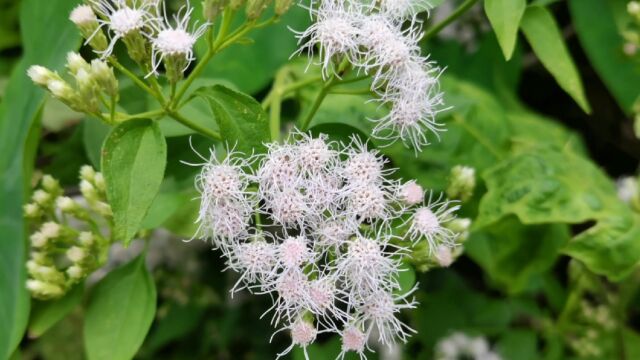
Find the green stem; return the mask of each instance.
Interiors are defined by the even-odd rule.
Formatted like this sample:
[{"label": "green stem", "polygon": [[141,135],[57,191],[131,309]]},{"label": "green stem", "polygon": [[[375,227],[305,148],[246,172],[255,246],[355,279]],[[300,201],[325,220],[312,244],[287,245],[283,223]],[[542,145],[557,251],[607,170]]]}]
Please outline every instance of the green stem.
[{"label": "green stem", "polygon": [[560,314],[556,323],[556,328],[560,334],[565,327],[566,327],[572,313],[581,300],[585,290],[583,281],[582,280],[583,275],[579,275],[574,286],[571,291]]},{"label": "green stem", "polygon": [[135,119],[151,119],[156,118],[162,116],[166,114],[166,111],[163,109],[158,109],[150,111],[135,114],[129,115],[125,117],[120,121],[125,121]]},{"label": "green stem", "polygon": [[133,73],[129,70],[120,64],[116,59],[112,57],[108,59],[112,66],[113,66],[128,77],[139,87],[146,92],[154,96],[157,100],[157,96],[153,90]]},{"label": "green stem", "polygon": [[329,94],[334,94],[353,95],[359,95],[370,94],[372,89],[368,88],[362,88],[360,89],[334,89],[330,90]]},{"label": "green stem", "polygon": [[171,117],[177,121],[193,130],[211,138],[217,140],[223,140],[219,133],[204,127],[184,117],[176,111],[171,110],[167,110],[167,114]]},{"label": "green stem", "polygon": [[111,123],[115,123],[116,102],[116,96],[111,96],[110,111],[110,119]]},{"label": "green stem", "polygon": [[313,83],[318,82],[322,80],[322,76],[317,76],[315,77],[307,78],[298,82],[291,83],[287,85],[281,86],[279,89],[275,84],[270,92],[265,98],[262,103],[262,107],[266,109],[271,103],[276,95],[277,94],[283,97],[289,93],[298,89],[306,86]]},{"label": "green stem", "polygon": [[336,78],[334,75],[328,81],[322,88],[318,94],[309,112],[301,124],[301,131],[307,131],[311,121],[317,112],[323,101],[327,95]]},{"label": "green stem", "polygon": [[436,35],[443,29],[463,14],[473,6],[478,0],[467,0],[452,12],[449,16],[439,23],[429,28],[424,34],[421,41],[426,41],[432,38]]}]

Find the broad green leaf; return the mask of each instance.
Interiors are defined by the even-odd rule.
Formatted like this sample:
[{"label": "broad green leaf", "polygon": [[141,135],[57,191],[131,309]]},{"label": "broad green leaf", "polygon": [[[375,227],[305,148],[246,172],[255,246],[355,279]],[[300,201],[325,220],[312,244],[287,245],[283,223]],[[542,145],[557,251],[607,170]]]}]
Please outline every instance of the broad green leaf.
[{"label": "broad green leaf", "polygon": [[536,332],[532,330],[514,329],[510,329],[501,336],[496,345],[496,351],[504,359],[532,360],[541,359],[540,355],[538,352],[538,341]]},{"label": "broad green leaf", "polygon": [[205,99],[208,103],[215,120],[218,124],[223,140],[231,147],[235,146],[236,149],[247,154],[254,152],[262,152],[265,148],[264,143],[269,142],[270,138],[269,123],[266,114],[259,103],[255,99],[250,96],[230,89],[221,85],[216,85],[212,87],[204,87],[197,90],[194,95]]},{"label": "broad green leaf", "polygon": [[581,78],[562,37],[559,27],[552,15],[548,10],[543,7],[537,6],[529,6],[526,11],[521,21],[521,28],[525,36],[536,54],[544,66],[554,77],[562,89],[568,93],[585,112],[590,113],[590,107],[585,94]]},{"label": "broad green leaf", "polygon": [[570,0],[569,7],[578,38],[592,65],[625,112],[630,113],[634,102],[640,95],[640,69],[632,58],[624,55],[622,51],[624,41],[619,31],[614,18],[613,1],[589,0]]},{"label": "broad green leaf", "polygon": [[31,314],[29,328],[29,337],[38,337],[43,334],[59,321],[67,315],[81,302],[84,291],[84,284],[80,284],[75,286],[62,298],[50,301],[34,301],[34,305]]},{"label": "broad green leaf", "polygon": [[87,356],[89,360],[131,360],[143,342],[153,320],[156,309],[156,289],[152,278],[145,266],[145,258],[141,255],[129,263],[111,272],[94,287],[85,315],[84,337]]},{"label": "broad green leaf", "polygon": [[[240,44],[232,45],[215,56],[205,69],[202,76],[206,78],[224,79],[236,85],[241,91],[252,94],[267,86],[277,70],[286,63],[297,48],[297,40],[294,33],[290,29],[301,31],[307,28],[310,20],[307,10],[301,7],[293,6],[277,23],[250,32],[246,37],[255,41],[250,45]],[[196,52],[200,55],[204,55],[206,48],[202,40],[196,48]],[[234,25],[241,25],[243,16],[239,15]]]},{"label": "broad green leaf", "polygon": [[511,58],[516,44],[518,29],[527,4],[525,0],[485,0],[484,5],[484,9],[495,32],[501,47],[504,55],[507,60]]},{"label": "broad green leaf", "polygon": [[513,217],[509,217],[481,231],[473,232],[470,238],[465,244],[465,253],[481,266],[491,279],[509,293],[518,293],[529,289],[535,280],[539,280],[541,275],[546,272],[552,267],[559,256],[561,248],[566,244],[570,237],[567,225],[560,224],[525,226]]},{"label": "broad green leaf", "polygon": [[[29,296],[24,286],[25,280],[25,226],[22,216],[22,206],[25,199],[25,189],[29,179],[27,173],[33,166],[32,162],[25,164],[25,143],[30,129],[40,126],[33,124],[44,97],[44,92],[33,85],[25,74],[28,67],[33,64],[39,64],[58,70],[62,67],[66,53],[79,45],[79,37],[74,26],[68,19],[68,15],[77,0],[64,0],[43,2],[38,0],[22,0],[20,10],[20,27],[22,32],[23,58],[15,67],[8,84],[0,108],[0,188],[2,199],[0,203],[0,231],[4,239],[0,242],[0,325],[0,360],[9,357],[21,339],[27,324],[29,308]],[[30,146],[36,147],[35,140]]]},{"label": "broad green leaf", "polygon": [[566,247],[563,251],[567,254],[583,262],[591,271],[605,275],[615,280],[621,279],[636,267],[640,258],[640,216],[635,215],[628,213],[614,214],[600,221],[593,227],[576,236]]},{"label": "broad green leaf", "polygon": [[157,124],[149,120],[133,120],[120,124],[111,131],[104,143],[102,150],[102,167],[107,187],[107,197],[112,208],[115,225],[114,229],[115,239],[123,241],[126,247],[138,230],[160,188],[163,179],[167,155],[166,142]]},{"label": "broad green leaf", "polygon": [[627,207],[618,200],[614,186],[604,173],[590,161],[569,151],[563,151],[551,148],[531,148],[526,151],[520,152],[501,162],[483,174],[488,191],[480,202],[479,214],[475,225],[479,228],[494,223],[508,214],[515,214],[523,224],[561,223],[578,224],[595,221],[596,225],[571,240],[563,251],[585,263],[590,270],[617,280],[623,277],[631,271],[640,258],[640,229],[639,222]]}]

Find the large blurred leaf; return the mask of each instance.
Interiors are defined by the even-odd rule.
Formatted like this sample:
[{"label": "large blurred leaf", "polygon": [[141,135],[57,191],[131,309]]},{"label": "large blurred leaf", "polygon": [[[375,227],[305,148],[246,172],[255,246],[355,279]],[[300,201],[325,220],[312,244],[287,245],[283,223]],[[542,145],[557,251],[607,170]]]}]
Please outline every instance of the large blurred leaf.
[{"label": "large blurred leaf", "polygon": [[125,360],[132,359],[141,345],[152,323],[156,309],[156,289],[152,278],[145,266],[145,258],[141,255],[129,263],[109,273],[94,289],[85,315],[84,336],[88,360]]},{"label": "large blurred leaf", "polygon": [[513,155],[487,171],[483,175],[488,191],[481,201],[476,226],[482,227],[495,222],[509,214],[515,214],[523,224],[561,223],[578,224],[597,220],[597,225],[574,238],[568,245],[565,251],[570,255],[580,259],[594,272],[618,279],[626,275],[640,259],[640,241],[638,221],[634,217],[629,209],[617,199],[615,188],[603,172],[588,160],[569,151],[564,151],[548,148],[533,148]]},{"label": "large blurred leaf", "polygon": [[492,280],[511,293],[516,293],[528,289],[531,285],[532,280],[539,279],[542,274],[550,269],[558,258],[561,249],[569,239],[570,235],[566,225],[560,224],[525,226],[513,217],[509,217],[481,231],[472,233],[471,237],[465,244],[465,251],[475,262],[479,264]]},{"label": "large blurred leaf", "polygon": [[[24,287],[25,277],[24,263],[25,237],[22,213],[23,194],[28,180],[25,176],[33,164],[23,164],[25,151],[25,142],[43,98],[43,92],[35,87],[25,74],[28,67],[36,63],[59,70],[64,61],[66,52],[78,46],[79,42],[77,31],[68,19],[68,14],[77,1],[73,0],[61,0],[55,1],[23,0],[21,7],[20,20],[21,24],[24,56],[13,72],[0,108],[0,187],[2,194],[0,204],[0,231],[3,235],[3,239],[0,243],[0,325],[0,359],[8,357],[21,339],[26,326],[29,306],[27,293]],[[33,148],[36,143],[28,145]]]},{"label": "large blurred leaf", "polygon": [[132,120],[119,125],[113,129],[105,141],[102,152],[102,170],[105,177],[107,188],[107,197],[112,208],[115,226],[114,231],[115,238],[127,245],[139,229],[141,224],[158,192],[163,179],[166,162],[166,142],[156,122],[148,120]]},{"label": "large blurred leaf", "polygon": [[625,112],[630,113],[635,100],[640,96],[640,70],[631,58],[625,56],[622,51],[624,42],[616,25],[613,8],[614,3],[623,3],[627,1],[621,0],[604,1],[600,0],[569,0],[569,7],[579,40],[593,66]]},{"label": "large blurred leaf", "polygon": [[197,90],[194,95],[201,97],[207,101],[215,120],[218,124],[223,140],[231,146],[235,146],[237,150],[250,154],[254,152],[260,152],[264,150],[264,143],[270,141],[269,123],[266,114],[259,103],[255,99],[250,96],[230,89],[221,85],[216,85],[212,87],[204,87]]},{"label": "large blurred leaf", "polygon": [[485,0],[484,5],[485,11],[495,32],[504,55],[506,59],[510,59],[513,53],[516,43],[518,30],[521,19],[525,11],[526,5],[526,0]]},{"label": "large blurred leaf", "polygon": [[[310,21],[308,12],[301,7],[293,6],[285,16],[276,24],[252,31],[247,37],[254,41],[249,45],[236,44],[216,55],[203,72],[204,77],[225,79],[233,83],[241,90],[248,93],[254,93],[267,85],[279,67],[286,63],[297,47],[295,35],[290,29],[302,31],[307,27]],[[206,49],[198,46],[197,53],[203,54]],[[236,24],[240,23],[239,18]]]},{"label": "large blurred leaf", "polygon": [[536,54],[544,66],[554,77],[562,89],[568,93],[585,112],[590,113],[590,107],[586,98],[580,76],[562,37],[559,27],[552,15],[546,8],[539,6],[529,6],[524,15],[521,22],[521,28]]}]

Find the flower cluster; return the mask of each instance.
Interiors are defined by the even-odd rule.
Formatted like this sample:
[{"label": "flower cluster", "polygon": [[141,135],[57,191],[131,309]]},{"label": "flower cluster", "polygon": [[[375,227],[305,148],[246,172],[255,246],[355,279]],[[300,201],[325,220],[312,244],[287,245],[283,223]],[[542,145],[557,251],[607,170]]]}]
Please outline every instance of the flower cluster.
[{"label": "flower cluster", "polygon": [[70,75],[75,79],[75,86],[73,86],[56,73],[42,66],[34,65],[29,68],[27,73],[33,82],[47,89],[51,94],[74,110],[92,114],[97,114],[99,111],[101,95],[106,94],[115,100],[118,96],[118,82],[112,69],[103,61],[98,59],[94,59],[89,63],[77,53],[71,52],[67,54],[67,61],[66,66]]},{"label": "flower cluster", "polygon": [[[99,232],[97,217],[102,218],[106,224],[111,220],[111,208],[106,202],[104,177],[89,166],[84,166],[80,173],[80,190],[83,196],[77,200],[64,195],[58,181],[48,175],[43,176],[40,188],[34,191],[31,202],[24,206],[24,215],[39,229],[30,235],[31,252],[27,267],[29,276],[27,287],[35,298],[50,299],[63,296],[71,286],[82,280],[106,261],[109,240]],[[88,230],[80,231],[76,229],[83,223]]]},{"label": "flower cluster", "polygon": [[399,279],[403,261],[410,258],[413,244],[421,244],[434,251],[441,247],[451,248],[457,246],[457,234],[445,227],[454,219],[457,206],[442,200],[424,204],[424,190],[414,181],[403,183],[389,178],[392,173],[382,156],[355,137],[347,144],[329,141],[326,135],[315,137],[304,133],[294,132],[287,143],[267,143],[267,152],[246,159],[232,150],[220,161],[212,150],[210,159],[203,158],[202,171],[195,183],[202,196],[199,219],[201,237],[211,238],[215,248],[220,249],[227,260],[228,268],[241,274],[231,293],[244,289],[256,294],[270,294],[274,302],[269,311],[272,324],[291,331],[292,345],[280,355],[286,354],[296,345],[306,348],[322,331],[341,334],[343,355],[351,350],[363,357],[369,336],[376,334],[380,343],[387,345],[406,340],[413,330],[397,318],[400,310],[416,307],[412,295],[414,289],[401,289]]},{"label": "flower cluster", "polygon": [[463,333],[456,332],[441,340],[436,345],[436,355],[435,359],[440,360],[470,359],[477,360],[500,360],[501,358],[498,354],[490,349],[487,339],[480,337],[471,337]]},{"label": "flower cluster", "polygon": [[372,134],[377,138],[389,141],[402,140],[405,144],[409,143],[419,152],[424,145],[429,144],[428,131],[438,136],[445,128],[436,121],[436,115],[443,110],[443,94],[439,91],[438,79],[442,71],[427,57],[421,55],[419,42],[422,36],[421,22],[414,16],[421,10],[420,1],[404,0],[365,1],[359,0],[324,0],[309,8],[315,22],[306,30],[297,34],[301,47],[298,52],[309,52],[312,56],[316,47],[319,51],[319,61],[324,76],[339,76],[345,61],[360,70],[373,75],[371,89],[377,96],[377,101],[390,107],[389,113],[381,119],[372,119],[376,125]]}]

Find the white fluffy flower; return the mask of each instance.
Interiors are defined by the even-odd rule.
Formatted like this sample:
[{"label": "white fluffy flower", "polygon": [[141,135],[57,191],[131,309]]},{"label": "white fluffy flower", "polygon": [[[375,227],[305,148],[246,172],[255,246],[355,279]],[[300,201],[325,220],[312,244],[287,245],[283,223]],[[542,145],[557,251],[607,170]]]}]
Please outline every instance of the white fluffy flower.
[{"label": "white fluffy flower", "polygon": [[361,320],[367,323],[367,334],[370,334],[373,329],[376,329],[381,343],[386,345],[390,345],[395,343],[397,339],[406,342],[411,333],[415,333],[416,331],[400,321],[397,317],[397,313],[404,309],[408,309],[415,308],[417,301],[408,299],[418,287],[414,287],[411,291],[402,295],[394,295],[388,291],[378,290],[371,293],[362,302],[363,312],[361,316]]},{"label": "white fluffy flower", "polygon": [[298,236],[296,237],[288,237],[279,245],[278,254],[280,264],[286,269],[297,268],[312,260],[313,256],[312,252],[308,246],[308,240],[302,236]]},{"label": "white fluffy flower", "polygon": [[195,23],[193,27],[189,32],[189,24],[193,8],[188,3],[182,6],[174,16],[175,26],[171,26],[165,9],[163,4],[162,17],[162,21],[155,23],[156,34],[152,39],[152,73],[155,74],[162,60],[169,56],[177,56],[184,60],[184,64],[182,70],[184,72],[195,58],[193,51],[193,47],[199,37],[203,35],[206,30],[208,23],[198,26]]},{"label": "white fluffy flower", "polygon": [[343,360],[346,353],[351,352],[356,352],[359,356],[361,360],[366,359],[364,353],[367,342],[368,336],[356,326],[348,325],[341,333],[341,352],[339,356],[340,359]]},{"label": "white fluffy flower", "polygon": [[278,263],[277,257],[278,255],[278,250],[276,246],[261,239],[249,242],[238,244],[232,248],[229,254],[228,267],[242,274],[230,292],[233,293],[237,291],[241,282],[245,282],[247,284],[251,284],[257,281],[264,281],[275,275],[276,267]]},{"label": "white fluffy flower", "polygon": [[325,77],[335,71],[333,63],[339,56],[345,56],[351,59],[355,58],[358,52],[360,31],[359,24],[362,16],[357,7],[351,6],[344,1],[334,0],[327,0],[321,2],[318,9],[310,8],[310,11],[315,20],[313,24],[303,32],[297,33],[297,37],[300,43],[305,42],[296,53],[307,51],[311,59],[313,57],[314,47],[318,45],[319,51],[319,63],[322,67],[322,73]]},{"label": "white fluffy flower", "polygon": [[[148,36],[151,30],[151,26],[159,19],[149,11],[155,6],[154,2],[133,0],[134,1],[116,0],[91,0],[91,3],[95,9],[101,16],[98,20],[99,26],[94,35],[105,25],[110,31],[110,41],[107,49],[100,53],[103,59],[108,57],[112,52],[117,41],[132,33],[140,33]],[[90,37],[87,41],[91,41]]]},{"label": "white fluffy flower", "polygon": [[442,194],[437,199],[433,200],[431,192],[426,206],[421,207],[417,209],[409,220],[410,226],[408,236],[414,243],[425,238],[428,242],[430,251],[435,251],[438,245],[444,245],[450,247],[455,246],[456,233],[445,227],[443,225],[455,219],[455,212],[459,209],[459,205],[452,205],[456,203],[442,199]]},{"label": "white fluffy flower", "polygon": [[292,343],[289,347],[282,352],[278,354],[277,359],[288,354],[292,350],[294,346],[299,346],[303,348],[305,359],[309,360],[309,357],[306,348],[315,341],[317,336],[318,332],[315,326],[310,322],[301,318],[299,318],[288,327],[291,337]]}]

